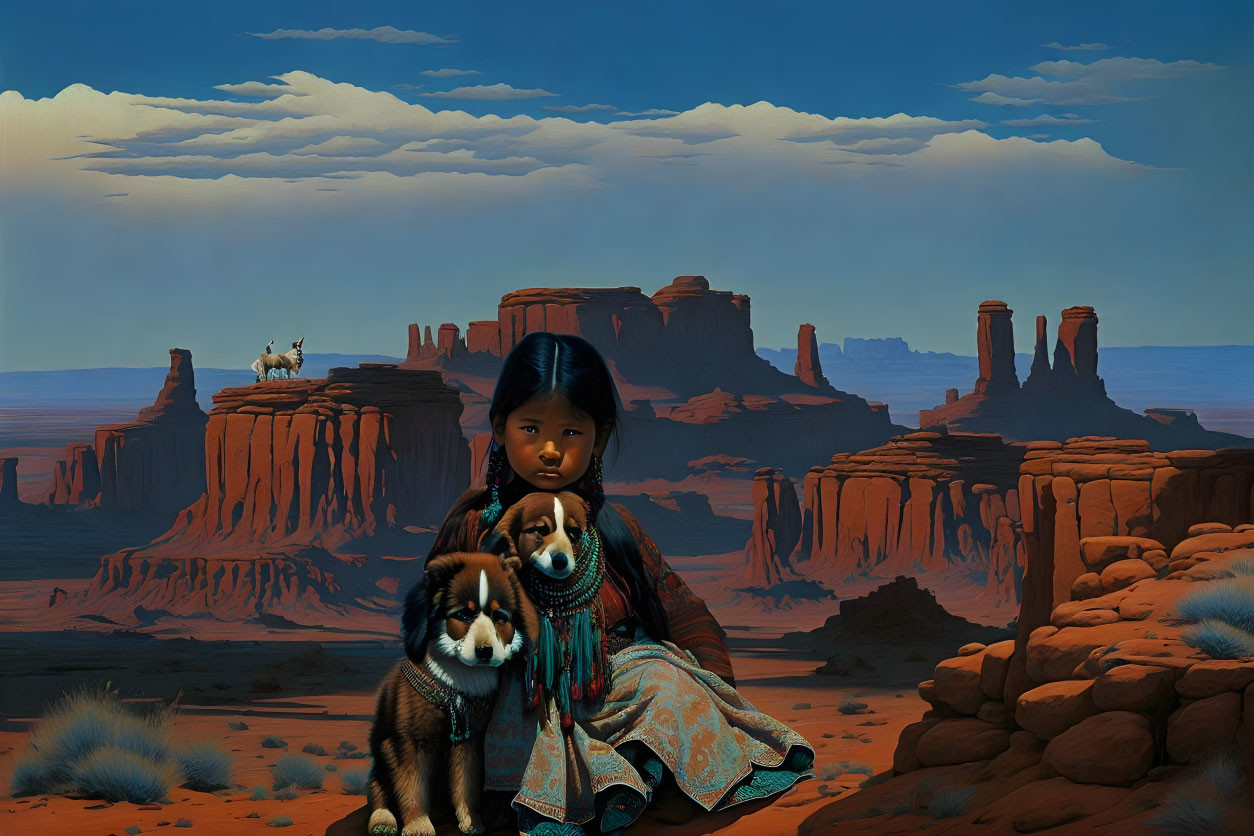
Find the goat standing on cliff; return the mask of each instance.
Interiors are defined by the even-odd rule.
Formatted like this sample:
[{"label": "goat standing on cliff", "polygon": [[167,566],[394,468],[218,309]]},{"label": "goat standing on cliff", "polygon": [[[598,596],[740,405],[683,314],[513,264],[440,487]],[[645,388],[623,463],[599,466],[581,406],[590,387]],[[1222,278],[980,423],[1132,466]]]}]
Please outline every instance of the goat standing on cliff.
[{"label": "goat standing on cliff", "polygon": [[258,382],[267,379],[271,369],[285,372],[287,377],[298,377],[300,368],[303,364],[303,336],[292,344],[292,348],[284,354],[263,353],[252,367],[256,373]]}]

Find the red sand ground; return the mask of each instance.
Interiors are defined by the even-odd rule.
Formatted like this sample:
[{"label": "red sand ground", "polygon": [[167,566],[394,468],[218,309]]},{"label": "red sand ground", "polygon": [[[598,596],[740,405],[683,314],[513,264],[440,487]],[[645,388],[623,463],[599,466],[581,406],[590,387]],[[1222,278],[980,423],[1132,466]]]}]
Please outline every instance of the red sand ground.
[{"label": "red sand ground", "polygon": [[[338,774],[328,772],[323,791],[301,791],[298,799],[251,801],[248,789],[211,794],[178,789],[171,793],[172,804],[141,805],[41,796],[1,801],[5,814],[0,829],[7,834],[121,834],[132,824],[145,833],[182,818],[193,822],[188,831],[214,834],[269,833],[267,822],[281,814],[294,820],[286,834],[365,834],[362,797],[342,794]],[[868,691],[850,680],[834,687],[829,677],[816,678],[810,687],[780,686],[773,679],[807,676],[816,665],[803,659],[735,658],[739,689],[758,707],[804,734],[816,746],[818,767],[840,761],[860,762],[879,772],[889,767],[898,732],[926,709],[916,693],[905,689]],[[322,695],[301,699],[301,708],[291,708],[292,699],[260,699],[236,706],[186,707],[175,727],[190,740],[211,740],[234,753],[235,783],[247,787],[270,784],[269,768],[281,753],[298,753],[306,743],[315,742],[332,752],[343,739],[365,748],[374,704],[373,695]],[[847,775],[830,781],[807,780],[770,805],[759,804],[698,818],[682,826],[668,826],[645,818],[632,832],[695,836],[699,834],[777,834],[795,832],[798,824],[828,798],[863,780],[863,775]],[[0,784],[8,787],[17,756],[25,750],[25,732],[0,730]],[[855,694],[870,707],[867,713],[845,716],[835,708]],[[274,733],[289,743],[285,750],[262,749],[259,741]],[[315,760],[334,763],[342,770],[363,768],[365,761],[333,760],[330,755]],[[232,732],[226,724],[231,720],[245,720],[250,729]],[[363,719],[325,719],[324,714],[356,716]],[[216,712],[209,715],[191,714],[198,709]],[[275,716],[255,716],[254,710]]]}]

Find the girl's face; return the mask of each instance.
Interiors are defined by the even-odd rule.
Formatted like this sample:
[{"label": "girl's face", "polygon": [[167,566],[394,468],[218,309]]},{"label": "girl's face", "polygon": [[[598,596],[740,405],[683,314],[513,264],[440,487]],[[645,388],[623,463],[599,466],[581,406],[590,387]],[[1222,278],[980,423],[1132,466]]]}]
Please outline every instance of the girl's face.
[{"label": "girl's face", "polygon": [[558,491],[574,483],[586,472],[594,453],[600,455],[604,450],[608,433],[599,434],[595,422],[588,416],[576,410],[562,395],[556,393],[536,398],[517,408],[503,419],[494,420],[494,438],[497,444],[504,447],[510,464],[515,473],[540,490]]}]

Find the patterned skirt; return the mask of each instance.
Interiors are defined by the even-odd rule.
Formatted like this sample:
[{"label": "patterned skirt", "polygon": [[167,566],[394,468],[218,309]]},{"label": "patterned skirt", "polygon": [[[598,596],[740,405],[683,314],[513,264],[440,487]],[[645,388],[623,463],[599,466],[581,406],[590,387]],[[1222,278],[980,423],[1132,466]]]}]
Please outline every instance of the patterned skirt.
[{"label": "patterned skirt", "polygon": [[[691,655],[668,643],[660,643],[638,636],[635,642],[612,656],[609,689],[603,703],[575,718],[575,726],[563,734],[553,704],[547,725],[515,712],[499,710],[487,734],[486,789],[517,790],[513,803],[524,820],[534,820],[537,814],[551,820],[581,824],[602,816],[603,830],[624,828],[642,813],[667,769],[683,792],[709,812],[779,793],[810,774],[815,751],[800,735],[760,711],[717,676],[699,667]],[[521,704],[520,686],[515,682],[503,690],[499,708]]]}]

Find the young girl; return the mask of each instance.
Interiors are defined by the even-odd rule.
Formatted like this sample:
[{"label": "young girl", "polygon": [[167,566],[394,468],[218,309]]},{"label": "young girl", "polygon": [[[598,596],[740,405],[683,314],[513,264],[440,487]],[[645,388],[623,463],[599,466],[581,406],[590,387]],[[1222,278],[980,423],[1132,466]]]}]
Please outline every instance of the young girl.
[{"label": "young girl", "polygon": [[577,834],[584,823],[590,833],[619,831],[633,822],[653,800],[651,814],[674,820],[781,792],[810,771],[814,750],[801,736],[756,709],[736,691],[724,633],[701,599],[672,571],[635,518],[621,506],[603,501],[601,456],[617,431],[618,393],[602,357],[590,343],[576,336],[537,332],[526,335],[506,358],[489,412],[494,437],[486,488],[467,490],[447,515],[430,555],[474,549],[506,508],[529,491],[575,491],[590,504],[589,525],[599,531],[604,570],[596,604],[609,674],[602,688],[584,689],[573,723],[546,693],[547,723],[525,712],[524,686],[516,679],[505,686],[487,740],[485,790],[514,790],[520,830],[532,834]]}]

